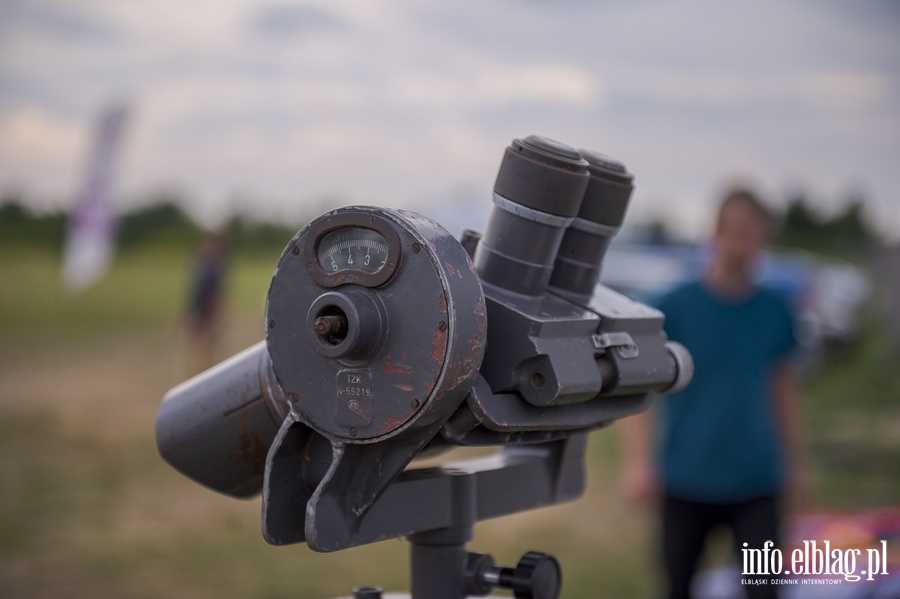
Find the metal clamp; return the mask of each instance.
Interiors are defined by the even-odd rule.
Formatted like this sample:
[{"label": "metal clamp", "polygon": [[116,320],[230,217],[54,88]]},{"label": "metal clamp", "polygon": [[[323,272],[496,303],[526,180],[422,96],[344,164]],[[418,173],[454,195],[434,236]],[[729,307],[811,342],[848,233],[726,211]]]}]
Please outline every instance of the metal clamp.
[{"label": "metal clamp", "polygon": [[629,333],[625,332],[608,332],[610,333],[596,334],[592,335],[592,342],[595,348],[604,350],[612,348],[616,349],[619,356],[624,359],[631,359],[639,357],[639,348]]}]

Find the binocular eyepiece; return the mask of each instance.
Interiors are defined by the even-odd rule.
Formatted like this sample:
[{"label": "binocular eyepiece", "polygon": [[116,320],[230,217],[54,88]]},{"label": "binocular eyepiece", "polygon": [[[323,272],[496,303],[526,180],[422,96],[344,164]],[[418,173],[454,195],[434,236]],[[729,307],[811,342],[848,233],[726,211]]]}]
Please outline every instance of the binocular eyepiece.
[{"label": "binocular eyepiece", "polygon": [[493,206],[486,229],[475,251],[474,262],[482,281],[508,291],[530,297],[539,297],[548,289],[575,300],[588,301],[596,284],[609,243],[622,224],[633,187],[633,177],[621,163],[596,152],[580,150],[543,137],[530,136],[513,142],[505,151],[494,187]]}]

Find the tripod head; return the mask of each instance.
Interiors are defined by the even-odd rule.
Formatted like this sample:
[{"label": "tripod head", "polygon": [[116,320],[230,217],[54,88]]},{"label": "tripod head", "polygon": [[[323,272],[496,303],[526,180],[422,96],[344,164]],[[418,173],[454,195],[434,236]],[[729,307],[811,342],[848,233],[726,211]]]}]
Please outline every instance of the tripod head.
[{"label": "tripod head", "polygon": [[[489,592],[494,585],[523,586],[523,576],[506,573],[460,551],[478,520],[572,499],[582,493],[585,433],[647,408],[654,393],[681,389],[691,380],[692,362],[685,348],[666,339],[660,312],[596,283],[609,242],[621,226],[632,189],[632,176],[622,164],[596,152],[580,151],[543,137],[516,138],[505,152],[495,184],[492,210],[483,234],[465,230],[459,242],[437,223],[411,212],[367,206],[344,207],[315,218],[289,242],[275,268],[267,296],[265,341],[169,391],[156,418],[159,453],[174,467],[201,484],[237,498],[263,493],[262,535],[274,545],[304,542],[317,551],[331,551],[405,535],[413,542],[413,597],[458,597]],[[500,445],[496,456],[430,469],[407,469],[416,456],[453,446]],[[443,576],[447,595],[428,590],[430,581]],[[453,547],[452,556],[431,549]],[[542,564],[542,581],[553,570]]]}]

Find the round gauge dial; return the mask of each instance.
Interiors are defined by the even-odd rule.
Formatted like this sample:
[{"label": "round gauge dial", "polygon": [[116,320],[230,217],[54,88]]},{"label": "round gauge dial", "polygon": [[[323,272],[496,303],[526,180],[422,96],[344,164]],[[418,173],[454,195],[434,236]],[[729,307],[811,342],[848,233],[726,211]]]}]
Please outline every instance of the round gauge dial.
[{"label": "round gauge dial", "polygon": [[351,270],[367,273],[375,273],[381,270],[387,262],[389,253],[387,242],[381,234],[374,230],[361,227],[346,227],[329,232],[323,236],[319,242],[317,250],[317,259],[321,267],[328,273],[334,273]]}]

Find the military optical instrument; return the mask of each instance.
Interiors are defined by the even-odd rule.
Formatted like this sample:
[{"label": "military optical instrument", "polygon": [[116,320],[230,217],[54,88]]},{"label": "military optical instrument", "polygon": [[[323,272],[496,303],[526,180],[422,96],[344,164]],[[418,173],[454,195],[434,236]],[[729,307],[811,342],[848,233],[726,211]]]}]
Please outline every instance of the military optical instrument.
[{"label": "military optical instrument", "polygon": [[[656,393],[682,389],[693,375],[690,354],[663,333],[664,314],[597,283],[607,248],[622,224],[633,188],[633,176],[619,160],[531,135],[506,147],[495,184],[492,210],[482,233],[466,229],[458,240],[434,221],[409,211],[369,206],[340,207],[313,220],[290,240],[277,263],[266,297],[265,340],[169,391],[157,417],[157,444],[164,459],[191,479],[224,494],[243,498],[262,493],[262,533],[274,546],[305,542],[316,551],[334,551],[390,538],[407,537],[411,544],[412,598],[453,599],[490,594],[496,587],[512,589],[516,597],[558,597],[562,581],[554,558],[529,551],[515,568],[497,567],[489,556],[465,550],[477,521],[574,499],[583,492],[586,433],[648,408]],[[417,469],[413,459],[455,446],[498,446],[492,456]],[[354,597],[381,598],[379,588],[356,588]]]}]

